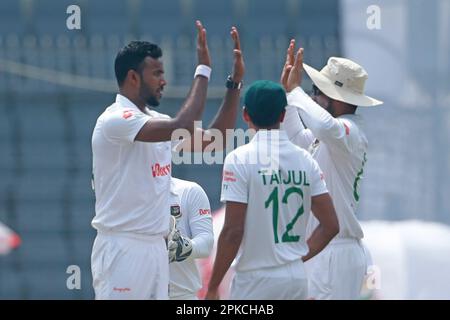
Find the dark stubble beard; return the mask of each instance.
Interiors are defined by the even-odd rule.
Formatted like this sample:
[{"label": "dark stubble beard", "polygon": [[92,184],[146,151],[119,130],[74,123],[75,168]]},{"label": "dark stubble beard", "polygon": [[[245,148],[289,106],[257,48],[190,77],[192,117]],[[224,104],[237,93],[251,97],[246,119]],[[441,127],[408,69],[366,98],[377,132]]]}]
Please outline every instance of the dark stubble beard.
[{"label": "dark stubble beard", "polygon": [[141,84],[139,90],[139,95],[141,99],[145,101],[145,102],[148,106],[155,107],[159,106],[160,103],[156,96],[152,95],[150,91],[145,85],[142,75],[141,76]]},{"label": "dark stubble beard", "polygon": [[139,92],[141,99],[143,99],[148,106],[155,107],[159,106],[160,102],[159,101],[155,96],[151,94],[147,88],[144,87],[146,86],[141,85]]}]

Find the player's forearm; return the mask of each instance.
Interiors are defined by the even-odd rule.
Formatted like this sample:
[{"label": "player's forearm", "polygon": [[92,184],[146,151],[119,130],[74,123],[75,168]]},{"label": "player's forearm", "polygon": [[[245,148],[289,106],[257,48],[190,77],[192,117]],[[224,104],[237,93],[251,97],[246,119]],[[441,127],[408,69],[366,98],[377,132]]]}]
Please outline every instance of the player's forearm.
[{"label": "player's forearm", "polygon": [[243,230],[231,231],[233,230],[223,229],[219,237],[217,251],[214,264],[212,275],[209,283],[208,290],[217,290],[226,273],[227,272],[239,249],[240,244],[242,240]]},{"label": "player's forearm", "polygon": [[197,235],[192,239],[191,239],[193,250],[192,248],[192,252],[191,257],[195,259],[202,258],[207,258],[210,254],[213,247],[214,239],[213,234],[211,233],[203,233]]},{"label": "player's forearm", "polygon": [[203,76],[197,76],[194,80],[190,91],[181,109],[177,114],[175,118],[178,128],[183,128],[188,130],[193,133],[194,130],[194,121],[200,120],[204,109],[206,100],[208,84],[208,79]]},{"label": "player's forearm", "polygon": [[340,133],[338,121],[334,118],[324,109],[308,96],[301,87],[297,87],[288,94],[287,99],[289,105],[297,107],[299,110],[301,118],[305,124],[319,140],[323,140],[329,137],[338,137]]},{"label": "player's forearm", "polygon": [[308,254],[301,259],[305,262],[310,259],[316,255],[325,248],[328,243],[335,237],[339,230],[339,228],[333,227],[327,227],[321,224],[319,224],[310,237],[307,242],[309,249]]},{"label": "player's forearm", "polygon": [[[221,131],[222,135],[225,139],[226,135],[226,129],[231,129],[235,127],[240,96],[240,90],[236,89],[227,89],[225,96],[221,105],[215,117],[211,123],[208,129],[217,129]],[[224,140],[223,145],[226,145],[226,141]]]}]

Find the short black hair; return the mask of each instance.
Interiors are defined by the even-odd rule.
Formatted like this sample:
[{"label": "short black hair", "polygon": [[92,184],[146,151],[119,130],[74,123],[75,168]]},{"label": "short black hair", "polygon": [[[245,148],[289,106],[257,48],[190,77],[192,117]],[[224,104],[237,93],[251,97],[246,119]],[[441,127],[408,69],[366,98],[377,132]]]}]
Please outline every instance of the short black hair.
[{"label": "short black hair", "polygon": [[117,55],[115,59],[115,73],[118,85],[121,86],[125,79],[129,70],[139,71],[141,64],[146,57],[149,56],[155,59],[161,58],[162,54],[162,49],[155,44],[145,41],[132,41],[120,50]]}]

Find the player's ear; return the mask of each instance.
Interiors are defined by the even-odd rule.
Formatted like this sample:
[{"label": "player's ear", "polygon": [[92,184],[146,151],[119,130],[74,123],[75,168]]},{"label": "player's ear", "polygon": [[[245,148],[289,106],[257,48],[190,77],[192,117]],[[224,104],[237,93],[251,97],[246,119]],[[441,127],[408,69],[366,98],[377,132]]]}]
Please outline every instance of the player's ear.
[{"label": "player's ear", "polygon": [[243,120],[247,123],[249,123],[251,121],[250,116],[249,116],[247,111],[244,105],[243,109],[243,113],[242,114]]},{"label": "player's ear", "polygon": [[140,80],[141,82],[140,76],[138,72],[132,69],[129,69],[127,73],[126,79],[128,79],[131,85],[135,87],[139,87],[140,85]]}]

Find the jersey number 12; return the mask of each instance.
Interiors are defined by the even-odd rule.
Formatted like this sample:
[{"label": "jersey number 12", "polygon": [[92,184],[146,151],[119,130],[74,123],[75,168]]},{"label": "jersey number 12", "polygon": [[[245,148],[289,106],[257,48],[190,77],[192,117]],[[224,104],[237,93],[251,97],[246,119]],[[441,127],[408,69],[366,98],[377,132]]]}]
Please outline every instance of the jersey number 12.
[{"label": "jersey number 12", "polygon": [[[275,243],[279,243],[278,232],[278,222],[279,208],[278,187],[275,187],[265,202],[265,208],[268,208],[273,201],[272,212],[272,217],[274,237]],[[296,214],[290,222],[286,225],[286,229],[281,238],[281,242],[298,242],[301,236],[297,235],[290,235],[289,233],[293,228],[298,219],[304,212],[304,208],[302,203],[302,206],[297,210]],[[289,187],[285,192],[282,199],[282,203],[287,204],[288,199],[291,194],[296,193],[300,195],[303,203],[303,193],[301,189],[296,187]]]}]

